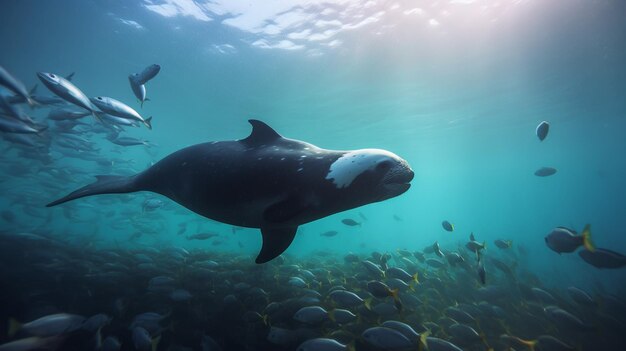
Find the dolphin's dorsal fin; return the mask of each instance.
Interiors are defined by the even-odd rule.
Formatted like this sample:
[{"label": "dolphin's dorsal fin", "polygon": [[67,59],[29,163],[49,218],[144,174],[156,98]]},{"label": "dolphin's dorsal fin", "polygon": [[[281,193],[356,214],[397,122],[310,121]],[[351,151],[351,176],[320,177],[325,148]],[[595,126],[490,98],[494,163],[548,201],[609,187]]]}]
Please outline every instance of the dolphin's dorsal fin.
[{"label": "dolphin's dorsal fin", "polygon": [[250,119],[249,122],[253,128],[251,134],[247,138],[240,140],[250,146],[258,146],[264,144],[270,143],[278,139],[282,138],[276,131],[269,126],[263,122],[258,120]]}]

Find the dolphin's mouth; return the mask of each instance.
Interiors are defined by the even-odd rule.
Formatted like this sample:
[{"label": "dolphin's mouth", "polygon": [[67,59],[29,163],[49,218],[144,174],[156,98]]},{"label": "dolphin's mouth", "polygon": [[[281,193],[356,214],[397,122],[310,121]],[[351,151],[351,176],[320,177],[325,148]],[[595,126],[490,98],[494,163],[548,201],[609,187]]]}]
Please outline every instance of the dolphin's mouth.
[{"label": "dolphin's mouth", "polygon": [[383,186],[394,193],[400,194],[405,192],[409,189],[411,185],[410,183],[413,179],[415,174],[411,169],[402,169],[400,172],[396,171],[391,171],[387,173],[382,182]]},{"label": "dolphin's mouth", "polygon": [[410,185],[409,183],[413,180],[414,176],[414,172],[410,169],[404,169],[400,172],[394,171],[389,171],[383,179],[383,183],[386,185],[401,184]]}]

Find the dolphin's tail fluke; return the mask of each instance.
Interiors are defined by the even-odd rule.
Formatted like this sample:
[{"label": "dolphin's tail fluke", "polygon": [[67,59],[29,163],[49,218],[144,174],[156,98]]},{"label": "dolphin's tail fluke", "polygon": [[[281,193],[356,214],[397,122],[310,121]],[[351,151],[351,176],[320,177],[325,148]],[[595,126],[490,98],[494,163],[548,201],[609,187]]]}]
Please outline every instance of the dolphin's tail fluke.
[{"label": "dolphin's tail fluke", "polygon": [[137,191],[138,190],[135,184],[135,176],[124,176],[98,175],[95,183],[85,186],[71,193],[64,197],[50,203],[45,206],[47,207],[51,207],[76,199],[88,196],[102,194],[127,193]]}]

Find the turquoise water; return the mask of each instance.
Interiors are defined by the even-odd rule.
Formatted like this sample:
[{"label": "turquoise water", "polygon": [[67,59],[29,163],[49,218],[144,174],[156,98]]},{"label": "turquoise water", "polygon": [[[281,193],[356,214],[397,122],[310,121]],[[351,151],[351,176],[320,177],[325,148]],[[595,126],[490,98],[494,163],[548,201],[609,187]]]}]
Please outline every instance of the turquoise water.
[{"label": "turquoise water", "polygon": [[[323,42],[307,42],[304,49],[259,48],[250,43],[266,36],[220,23],[237,16],[206,14],[211,22],[184,15],[166,17],[145,7],[150,4],[96,1],[51,3],[11,2],[2,4],[2,64],[29,87],[37,83],[34,71],[76,72],[75,83],[89,96],[108,95],[130,103],[135,101],[125,76],[157,62],[163,71],[147,86],[150,100],[140,112],[154,116],[154,131],[136,127],[126,134],[158,144],[149,150],[139,147],[124,148],[96,139],[103,155],[133,161],[130,166],[113,167],[114,173],[134,172],[180,148],[204,141],[238,139],[249,134],[248,118],[260,118],[286,136],[331,149],[376,148],[389,149],[409,161],[416,174],[412,189],[401,197],[305,225],[290,250],[293,255],[319,249],[339,252],[424,246],[438,239],[442,244],[465,240],[471,230],[487,240],[505,237],[530,248],[533,263],[547,274],[584,270],[592,276],[596,270],[548,251],[542,240],[552,227],[563,225],[579,229],[591,222],[596,244],[626,251],[623,235],[626,160],[623,156],[626,101],[624,94],[626,26],[620,20],[625,6],[613,1],[592,3],[581,1],[545,4],[535,1],[501,3],[497,9],[485,4],[448,4],[442,1],[421,15],[402,13],[413,8],[410,3],[384,2],[357,11],[365,16],[385,11],[375,22],[334,35],[342,44],[330,48]],[[37,195],[31,205],[58,197],[63,193],[41,187],[35,175],[15,178],[5,174],[3,187],[27,189]],[[158,212],[160,227],[171,228],[180,221],[198,221],[202,227],[226,228],[207,222],[167,201],[167,210]],[[65,218],[61,209],[36,209],[54,218],[47,226],[73,232],[92,230],[93,223]],[[66,191],[90,182],[89,175],[100,173],[92,163],[66,159],[52,165],[68,164],[82,171],[73,184],[63,184]],[[123,216],[97,219],[98,239],[126,241],[127,228],[111,232],[110,223],[125,220]],[[196,244],[162,231],[139,243],[188,246]],[[99,199],[87,199],[73,205],[81,219],[95,218]],[[340,218],[357,217],[358,210],[368,218],[367,225],[354,229],[341,226]],[[550,120],[552,129],[546,141],[538,142],[533,129],[542,120]],[[252,229],[238,236],[251,253],[261,241]],[[146,198],[154,195],[137,194],[126,204],[115,202],[111,209],[135,209]],[[542,166],[554,166],[560,171],[551,178],[536,178],[532,172]],[[342,236],[320,241],[317,233],[339,228]],[[444,233],[439,223],[445,218],[456,224],[457,232]],[[611,273],[606,278],[625,277],[622,273]],[[440,25],[427,24],[428,18],[435,18]],[[134,20],[140,28],[121,22]],[[313,16],[323,5],[308,10]],[[395,213],[403,222],[392,220]],[[299,28],[312,27],[305,22]]]},{"label": "turquoise water", "polygon": [[[206,141],[241,139],[250,133],[249,118],[262,119],[283,135],[330,149],[382,148],[406,158],[416,174],[411,190],[397,198],[345,212],[302,226],[287,255],[299,256],[322,250],[342,256],[350,252],[418,250],[437,241],[445,248],[465,243],[471,231],[495,251],[494,239],[509,239],[529,252],[519,259],[551,286],[577,285],[624,292],[625,270],[601,271],[584,263],[576,254],[558,255],[545,247],[544,238],[556,225],[580,230],[589,222],[596,245],[626,253],[624,236],[626,151],[626,6],[621,1],[373,1],[245,3],[240,2],[168,1],[87,1],[6,1],[0,4],[0,64],[29,87],[39,82],[34,72],[76,73],[73,82],[89,96],[105,95],[120,99],[153,120],[154,129],[128,128],[125,135],[148,140],[155,146],[120,147],[97,135],[89,135],[102,160],[115,160],[108,166],[64,156],[53,143],[47,148],[54,162],[44,165],[20,155],[21,149],[2,139],[1,206],[17,216],[13,222],[2,222],[2,231],[43,231],[91,246],[187,247],[256,255],[261,243],[257,229],[244,229],[231,236],[231,227],[201,218],[166,198],[153,194],[110,195],[79,200],[59,208],[45,209],[44,204],[92,181],[95,174],[135,174],[179,148]],[[162,66],[160,74],[147,84],[148,100],[140,110],[126,77],[155,62]],[[222,245],[186,240],[185,236],[203,230],[227,234]],[[535,126],[544,119],[551,123],[550,136],[541,143],[535,135]],[[558,173],[545,179],[532,173],[544,165],[558,168]],[[165,205],[153,211],[141,210],[144,200],[160,198]],[[348,227],[339,222],[346,217],[362,221],[360,213],[368,219],[359,227]],[[39,121],[46,121],[47,109],[25,110]],[[443,219],[456,224],[452,234],[441,228]],[[320,239],[320,232],[339,230],[337,237]],[[50,169],[69,171],[68,178],[57,177]],[[188,223],[185,235],[176,235],[180,223]],[[52,95],[39,83],[38,94]]]}]

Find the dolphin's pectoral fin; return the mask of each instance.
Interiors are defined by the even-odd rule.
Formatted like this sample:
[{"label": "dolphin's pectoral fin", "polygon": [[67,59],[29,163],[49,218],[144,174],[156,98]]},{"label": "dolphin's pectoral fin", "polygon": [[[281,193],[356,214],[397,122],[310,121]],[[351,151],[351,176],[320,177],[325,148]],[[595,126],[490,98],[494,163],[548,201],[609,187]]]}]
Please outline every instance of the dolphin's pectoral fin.
[{"label": "dolphin's pectoral fin", "polygon": [[295,236],[298,227],[284,227],[282,228],[261,228],[261,230],[263,241],[261,250],[255,261],[258,264],[265,263],[275,258],[284,252],[292,242]]},{"label": "dolphin's pectoral fin", "polygon": [[283,223],[291,220],[297,216],[305,211],[308,207],[306,203],[298,196],[291,196],[286,199],[282,201],[273,204],[266,208],[263,214],[263,219],[268,222],[273,223]]}]

